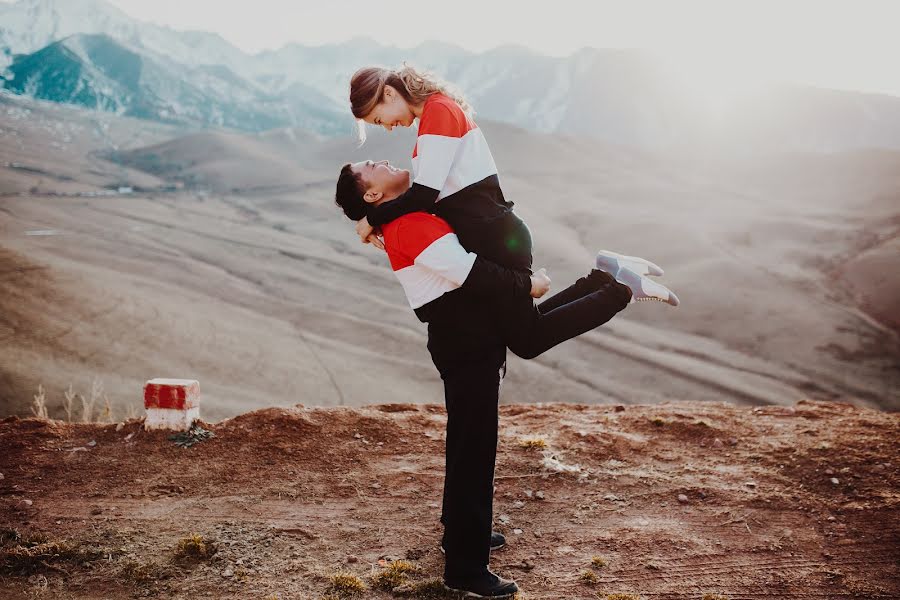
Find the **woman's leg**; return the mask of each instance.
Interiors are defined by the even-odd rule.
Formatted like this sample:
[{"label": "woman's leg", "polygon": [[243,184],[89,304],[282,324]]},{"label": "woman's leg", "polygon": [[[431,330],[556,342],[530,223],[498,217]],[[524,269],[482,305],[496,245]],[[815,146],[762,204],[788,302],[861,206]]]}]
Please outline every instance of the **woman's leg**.
[{"label": "woman's leg", "polygon": [[531,299],[518,298],[495,306],[500,326],[509,349],[521,358],[532,359],[562,342],[576,337],[605,323],[628,305],[631,298],[631,290],[607,273],[596,270],[542,304],[543,308],[537,307]]},{"label": "woman's leg", "polygon": [[580,278],[574,283],[566,288],[544,300],[537,305],[540,312],[544,314],[563,305],[583,297],[594,291],[598,291],[611,282],[611,274],[593,268],[591,272],[586,276]]}]

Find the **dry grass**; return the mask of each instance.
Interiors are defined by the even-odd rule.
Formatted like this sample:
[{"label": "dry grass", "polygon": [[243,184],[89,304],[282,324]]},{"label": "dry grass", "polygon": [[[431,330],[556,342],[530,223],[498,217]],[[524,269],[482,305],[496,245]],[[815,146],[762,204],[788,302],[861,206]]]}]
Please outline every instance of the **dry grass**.
[{"label": "dry grass", "polygon": [[62,570],[53,563],[78,563],[91,560],[107,555],[108,551],[82,545],[64,540],[46,540],[41,537],[24,540],[15,537],[16,545],[11,547],[4,548],[0,553],[0,574],[7,574],[28,575],[35,572],[50,570]]},{"label": "dry grass", "polygon": [[419,571],[419,567],[413,563],[403,560],[390,561],[386,568],[371,576],[372,583],[375,588],[389,591],[406,583],[408,579],[408,573],[414,573]]},{"label": "dry grass", "polygon": [[[71,382],[63,394],[64,398],[61,404],[66,421],[70,423],[76,419],[76,400],[80,403],[81,409],[80,423],[115,423],[111,401],[104,389],[102,380],[95,376],[92,380],[90,393],[88,398],[74,390]],[[42,384],[38,385],[38,392],[34,397],[31,407],[31,412],[38,418],[51,420],[46,403],[46,394]],[[134,403],[130,403],[124,419],[138,418],[138,411]],[[96,415],[94,412],[99,408]]]},{"label": "dry grass", "polygon": [[342,596],[354,595],[362,593],[368,589],[365,583],[359,577],[352,573],[340,572],[330,576],[330,588],[329,592]]},{"label": "dry grass", "polygon": [[218,551],[218,546],[214,541],[204,538],[199,534],[195,533],[179,540],[174,552],[175,558],[178,560],[196,561],[205,560],[213,556]]},{"label": "dry grass", "polygon": [[172,578],[177,574],[177,570],[173,566],[154,561],[143,563],[133,559],[128,559],[123,563],[119,573],[122,578],[139,585],[143,585],[152,584],[163,580]]},{"label": "dry grass", "polygon": [[599,577],[594,572],[589,570],[585,570],[579,575],[579,580],[585,583],[593,585],[599,583]]},{"label": "dry grass", "polygon": [[431,578],[424,580],[405,584],[393,589],[393,594],[397,596],[428,600],[434,600],[448,598],[457,598],[458,595],[446,589],[442,579],[438,578]]},{"label": "dry grass", "polygon": [[607,566],[607,561],[603,557],[599,556],[593,556],[591,559],[591,565],[596,568],[601,568]]},{"label": "dry grass", "polygon": [[542,438],[523,438],[520,442],[521,447],[529,450],[534,449],[544,449],[548,447],[547,442]]},{"label": "dry grass", "polygon": [[41,383],[38,387],[38,393],[34,395],[31,409],[33,414],[39,418],[45,419],[49,418],[45,400],[45,394]]}]

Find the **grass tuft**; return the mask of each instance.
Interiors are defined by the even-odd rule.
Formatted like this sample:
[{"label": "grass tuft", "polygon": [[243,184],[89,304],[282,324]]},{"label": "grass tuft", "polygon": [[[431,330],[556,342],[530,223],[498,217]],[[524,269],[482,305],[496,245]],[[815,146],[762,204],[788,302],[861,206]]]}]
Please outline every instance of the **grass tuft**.
[{"label": "grass tuft", "polygon": [[359,577],[354,574],[345,572],[339,572],[330,576],[331,587],[329,591],[338,594],[339,596],[354,595],[362,592],[368,589],[366,585]]},{"label": "grass tuft", "polygon": [[591,559],[591,565],[596,568],[601,568],[607,566],[607,560],[600,556],[593,556]]},{"label": "grass tuft", "polygon": [[373,584],[375,588],[389,591],[404,584],[408,579],[407,574],[413,572],[417,572],[420,568],[411,562],[403,560],[396,560],[390,562],[387,567],[382,570],[371,577]]},{"label": "grass tuft", "polygon": [[174,554],[176,559],[181,560],[193,560],[197,561],[207,559],[213,556],[218,550],[218,546],[214,541],[203,538],[200,534],[194,533],[178,541]]},{"label": "grass tuft", "polygon": [[523,438],[520,442],[521,447],[529,450],[534,449],[544,449],[548,447],[547,442],[542,438]]},{"label": "grass tuft", "polygon": [[579,577],[579,580],[585,583],[593,585],[599,583],[599,578],[596,573],[590,570],[584,570]]}]

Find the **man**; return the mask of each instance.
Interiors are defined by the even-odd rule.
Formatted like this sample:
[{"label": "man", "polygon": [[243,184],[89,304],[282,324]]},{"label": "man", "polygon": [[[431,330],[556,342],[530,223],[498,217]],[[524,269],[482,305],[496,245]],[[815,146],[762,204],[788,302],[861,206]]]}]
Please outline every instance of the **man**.
[{"label": "man", "polygon": [[[531,298],[542,297],[551,283],[542,269],[534,274],[497,265],[465,250],[446,221],[426,212],[409,213],[383,226],[383,247],[418,319],[428,324],[428,349],[444,383],[447,424],[443,512],[446,586],[474,597],[505,598],[519,590],[515,582],[498,577],[488,567],[492,536],[491,527],[494,470],[497,444],[499,389],[506,367],[506,349],[511,329],[500,326],[499,316],[520,321],[515,342],[525,354],[534,355],[607,321],[631,302],[632,290],[608,273],[597,270],[535,307]],[[357,221],[365,216],[369,204],[378,205],[392,201],[409,187],[409,172],[382,162],[364,161],[343,166],[334,199],[348,218]],[[558,310],[570,312],[561,320],[547,317]],[[531,309],[508,309],[530,303]],[[543,319],[553,327],[541,325]]]}]

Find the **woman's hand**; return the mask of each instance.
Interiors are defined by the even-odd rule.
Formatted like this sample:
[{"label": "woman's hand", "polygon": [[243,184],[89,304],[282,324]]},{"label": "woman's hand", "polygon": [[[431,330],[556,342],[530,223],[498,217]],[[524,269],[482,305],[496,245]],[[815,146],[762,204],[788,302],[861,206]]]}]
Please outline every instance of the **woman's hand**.
[{"label": "woman's hand", "polygon": [[531,276],[531,284],[532,282],[531,295],[534,298],[540,298],[550,289],[551,279],[547,276],[545,268],[541,268]]}]

